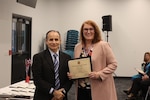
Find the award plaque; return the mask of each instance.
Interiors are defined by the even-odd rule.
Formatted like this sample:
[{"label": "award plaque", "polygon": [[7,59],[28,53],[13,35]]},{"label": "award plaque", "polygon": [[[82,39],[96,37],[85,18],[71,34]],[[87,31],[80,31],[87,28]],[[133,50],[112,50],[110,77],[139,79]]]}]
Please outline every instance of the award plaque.
[{"label": "award plaque", "polygon": [[85,57],[83,58],[79,58],[71,60],[68,61],[69,70],[71,75],[72,75],[72,79],[76,79],[83,78],[89,77],[88,76],[91,71],[92,66],[91,62],[91,58],[89,57]]}]

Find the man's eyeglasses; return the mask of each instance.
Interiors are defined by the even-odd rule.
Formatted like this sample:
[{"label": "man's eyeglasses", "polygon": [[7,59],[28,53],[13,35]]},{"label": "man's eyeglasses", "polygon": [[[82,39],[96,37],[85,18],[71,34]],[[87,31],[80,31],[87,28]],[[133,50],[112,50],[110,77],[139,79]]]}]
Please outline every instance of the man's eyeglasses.
[{"label": "man's eyeglasses", "polygon": [[89,29],[90,32],[94,31],[94,28],[84,28],[83,30],[84,32],[88,32]]}]

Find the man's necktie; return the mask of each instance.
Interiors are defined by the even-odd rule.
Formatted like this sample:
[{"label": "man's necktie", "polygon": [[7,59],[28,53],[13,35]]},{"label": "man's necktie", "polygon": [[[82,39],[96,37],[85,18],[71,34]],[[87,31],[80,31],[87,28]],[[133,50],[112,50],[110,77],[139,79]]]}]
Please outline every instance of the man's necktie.
[{"label": "man's necktie", "polygon": [[56,54],[53,55],[55,59],[54,60],[54,65],[55,79],[55,89],[58,89],[60,86],[59,71],[58,69],[59,67],[59,63],[57,59],[58,55]]}]

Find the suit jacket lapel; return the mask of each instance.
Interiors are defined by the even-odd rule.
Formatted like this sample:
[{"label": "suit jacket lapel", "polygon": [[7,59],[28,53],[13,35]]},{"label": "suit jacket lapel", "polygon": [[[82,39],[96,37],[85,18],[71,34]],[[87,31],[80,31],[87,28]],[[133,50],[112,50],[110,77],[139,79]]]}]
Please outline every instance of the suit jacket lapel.
[{"label": "suit jacket lapel", "polygon": [[45,54],[46,59],[49,64],[50,68],[54,70],[54,66],[52,58],[50,53],[48,49],[46,49]]}]

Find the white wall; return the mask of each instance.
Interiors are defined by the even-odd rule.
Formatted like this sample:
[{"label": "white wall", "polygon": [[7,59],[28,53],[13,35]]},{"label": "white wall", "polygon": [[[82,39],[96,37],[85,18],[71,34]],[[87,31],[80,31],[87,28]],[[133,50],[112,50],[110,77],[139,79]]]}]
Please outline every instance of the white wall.
[{"label": "white wall", "polygon": [[[140,67],[140,65],[143,60],[143,56],[145,51],[150,51],[149,42],[150,32],[149,34],[150,24],[150,12],[149,14],[150,8],[150,0],[37,0],[36,8],[28,7],[15,2],[17,0],[0,0],[0,13],[1,11],[0,18],[0,51],[1,49],[0,56],[0,87],[6,86],[6,85],[10,84],[11,76],[11,56],[8,55],[8,52],[11,48],[11,23],[12,13],[18,14],[30,17],[32,17],[32,57],[35,53],[39,52],[39,48],[44,37],[46,32],[51,29],[59,30],[62,35],[62,43],[64,43],[65,33],[70,29],[74,29],[79,30],[81,25],[85,20],[90,19],[94,20],[98,24],[101,29],[102,27],[102,19],[101,17],[108,14],[112,15],[112,25],[113,31],[109,32],[109,36],[108,40],[115,54],[118,61],[118,67],[116,71],[116,75],[125,77],[127,76],[131,76],[136,73],[133,67]],[[105,37],[106,32],[102,32],[104,40],[106,40],[106,35]]]},{"label": "white wall", "polygon": [[0,34],[0,56],[0,87],[6,86],[11,83],[11,56],[8,55],[8,52],[11,48],[11,33],[12,15],[13,13],[25,16],[32,17],[32,55],[38,52],[39,52],[39,48],[41,45],[41,43],[45,34],[48,30],[53,29],[59,30],[58,21],[59,23],[59,15],[58,17],[59,12],[58,11],[59,7],[58,3],[50,0],[38,0],[36,9],[29,7],[26,6],[16,2],[16,0],[0,0],[0,31],[1,29]]},{"label": "white wall", "polygon": [[[150,22],[149,17],[150,19],[150,13],[148,13],[150,9],[150,1],[148,0],[93,0],[70,0],[62,0],[61,5],[63,11],[61,14],[61,28],[64,32],[68,29],[73,29],[71,28],[79,29],[83,21],[88,20],[86,19],[91,19],[97,22],[97,23],[102,29],[102,21],[101,17],[105,15],[112,15],[112,25],[113,31],[109,32],[109,36],[108,40],[111,45],[114,52],[118,61],[118,67],[115,73],[116,73],[117,76],[126,77],[131,76],[137,72],[133,69],[138,66],[140,69],[140,66],[143,60],[143,56],[146,51],[150,51],[150,48],[148,40],[150,36],[149,30],[150,28]],[[106,41],[106,32],[101,33]]]}]

